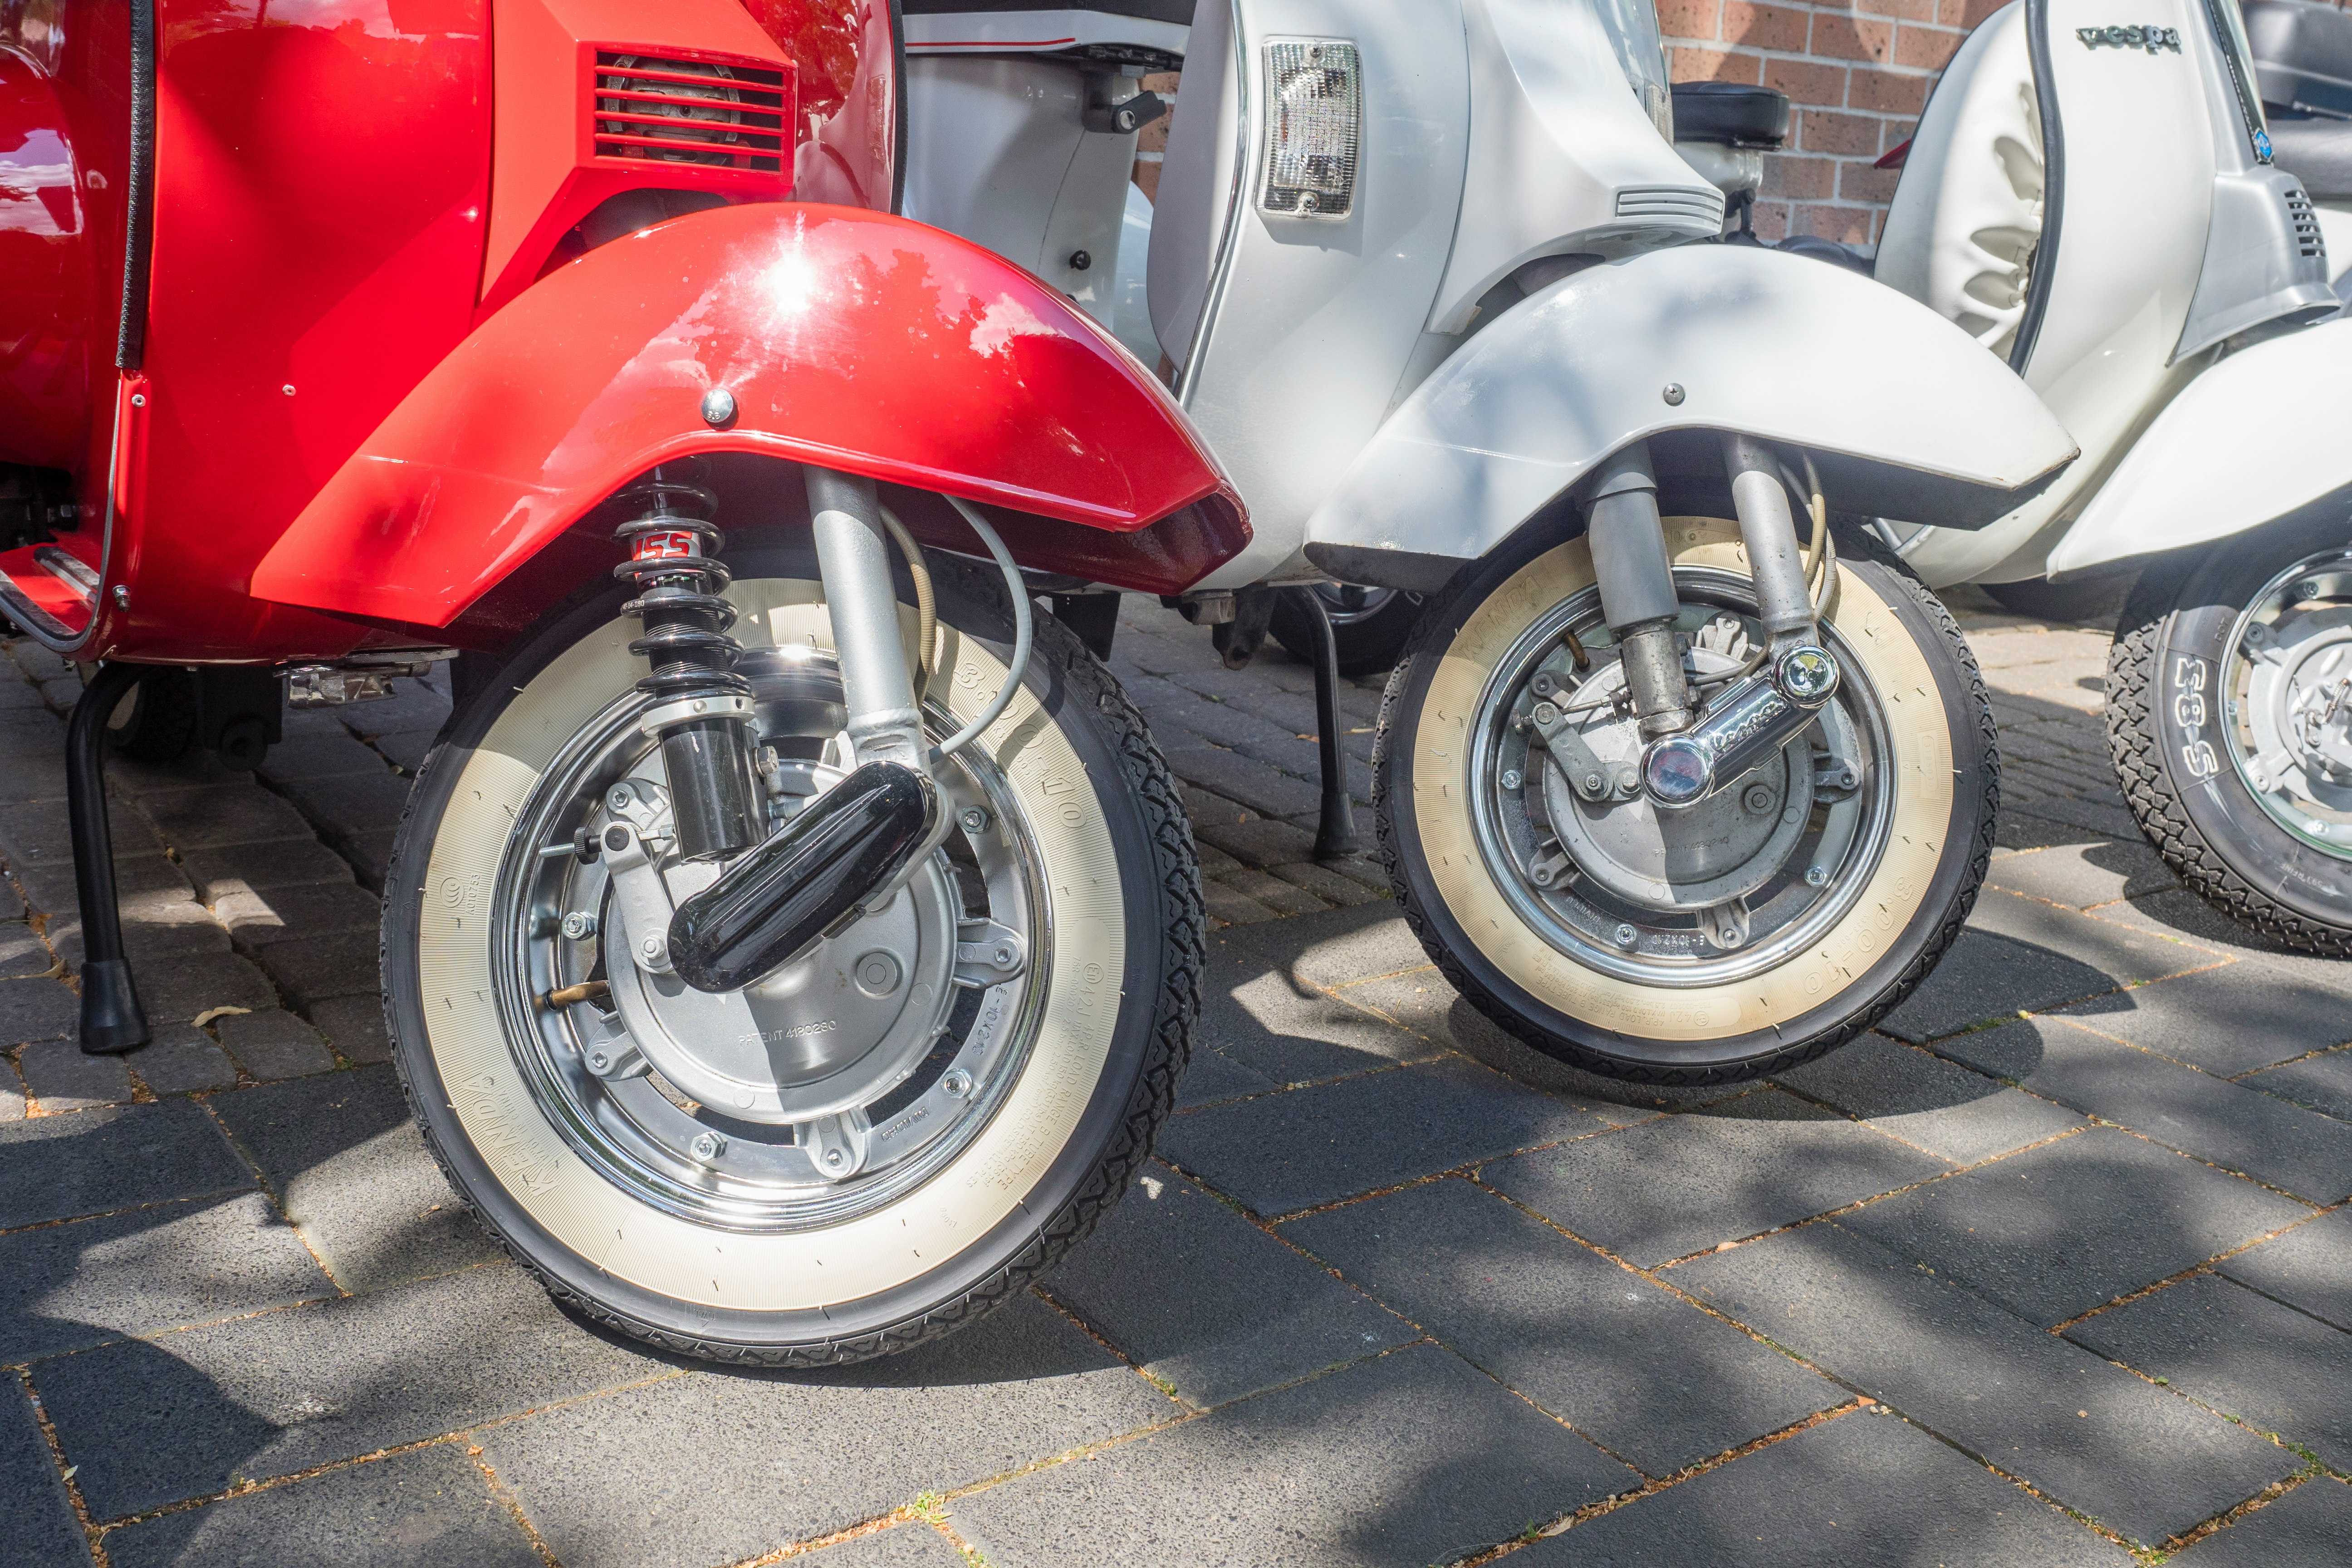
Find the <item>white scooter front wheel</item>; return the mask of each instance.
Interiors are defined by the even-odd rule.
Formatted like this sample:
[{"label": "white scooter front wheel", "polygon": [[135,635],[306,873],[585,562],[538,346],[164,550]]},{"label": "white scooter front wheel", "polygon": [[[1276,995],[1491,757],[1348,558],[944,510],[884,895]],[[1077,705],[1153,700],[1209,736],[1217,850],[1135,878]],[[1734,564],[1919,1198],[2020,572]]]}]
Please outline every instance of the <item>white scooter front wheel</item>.
[{"label": "white scooter front wheel", "polygon": [[[684,984],[644,928],[718,874],[677,856],[661,745],[639,723],[647,706],[617,586],[548,619],[460,709],[426,759],[394,847],[386,900],[383,981],[395,1057],[428,1142],[482,1220],[557,1296],[600,1321],[681,1353],[752,1364],[808,1366],[860,1360],[928,1341],[1017,1294],[1091,1227],[1146,1157],[1187,1052],[1203,943],[1197,864],[1171,775],[1117,683],[1063,626],[1041,617],[1023,689],[997,723],[932,771],[950,826],[903,886],[777,970],[737,990],[709,994]],[[845,710],[823,592],[806,552],[748,551],[729,554],[771,820],[782,822],[843,775]],[[992,572],[935,560],[940,658],[924,705],[935,743],[979,714],[1004,680],[1012,631],[1006,590]]]},{"label": "white scooter front wheel", "polygon": [[[1967,646],[1943,606],[1896,563],[1865,557],[1844,561],[1820,631],[1844,674],[1821,721],[1762,766],[1693,807],[1663,811],[1633,787],[1641,745],[1584,541],[1520,543],[1467,569],[1430,605],[1387,690],[1373,773],[1381,842],[1396,894],[1430,956],[1473,1005],[1527,1044],[1589,1070],[1643,1082],[1694,1083],[1741,1079],[1787,1068],[1849,1040],[1900,1002],[1927,974],[1965,921],[1988,863],[1999,790],[1990,707]],[[1740,672],[1763,637],[1736,523],[1704,518],[1664,519],[1691,676],[1704,699]]]}]

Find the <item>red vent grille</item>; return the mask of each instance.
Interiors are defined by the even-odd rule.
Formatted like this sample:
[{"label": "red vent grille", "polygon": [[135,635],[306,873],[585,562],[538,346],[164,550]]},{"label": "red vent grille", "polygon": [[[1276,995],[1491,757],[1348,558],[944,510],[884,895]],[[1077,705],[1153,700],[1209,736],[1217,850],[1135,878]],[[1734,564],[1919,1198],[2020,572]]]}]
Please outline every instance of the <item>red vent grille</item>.
[{"label": "red vent grille", "polygon": [[780,171],[789,144],[786,120],[788,100],[782,73],[754,67],[600,51],[594,72],[593,153],[598,156],[676,162],[755,171]]}]

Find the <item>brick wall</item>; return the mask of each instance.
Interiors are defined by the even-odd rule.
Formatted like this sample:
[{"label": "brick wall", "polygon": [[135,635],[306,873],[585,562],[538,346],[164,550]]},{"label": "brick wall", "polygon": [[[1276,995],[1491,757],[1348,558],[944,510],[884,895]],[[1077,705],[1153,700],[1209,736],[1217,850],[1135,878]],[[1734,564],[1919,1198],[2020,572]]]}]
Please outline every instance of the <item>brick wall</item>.
[{"label": "brick wall", "polygon": [[1788,150],[1767,157],[1754,221],[1764,238],[1805,232],[1847,242],[1874,242],[1898,174],[1873,167],[1874,161],[1910,136],[1929,89],[1970,28],[1998,8],[2002,0],[1858,0],[1840,5],[1753,4],[1747,0],[1659,0],[1672,79],[1759,82],[1788,94],[1793,110]]}]

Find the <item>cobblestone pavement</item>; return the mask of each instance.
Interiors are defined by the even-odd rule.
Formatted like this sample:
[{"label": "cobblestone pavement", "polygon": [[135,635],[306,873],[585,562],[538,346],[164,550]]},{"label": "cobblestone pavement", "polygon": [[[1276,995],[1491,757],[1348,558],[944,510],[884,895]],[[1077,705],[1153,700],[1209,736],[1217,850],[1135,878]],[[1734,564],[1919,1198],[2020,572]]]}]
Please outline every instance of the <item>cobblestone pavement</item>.
[{"label": "cobblestone pavement", "polygon": [[[70,1042],[75,928],[58,758],[72,677],[24,642],[0,679],[0,1563],[414,1564],[671,1568],[763,1561],[816,1542],[819,1564],[1428,1563],[1507,1551],[1516,1568],[1580,1563],[2118,1563],[2182,1545],[2194,1567],[2341,1563],[2352,1507],[2352,988],[2343,967],[2251,947],[2166,875],[2111,789],[2098,725],[2103,633],[1969,615],[2004,727],[2004,847],[1962,942],[1884,1032],[1775,1082],[1658,1095],[1580,1076],[1507,1042],[1448,993],[1363,868],[1309,864],[1314,712],[1304,667],[1274,651],[1245,675],[1218,668],[1201,632],[1132,601],[1114,660],[1188,785],[1219,930],[1199,1051],[1150,1175],[1047,1287],[961,1336],[908,1358],[820,1376],[753,1376],[669,1362],[568,1320],[460,1212],[406,1120],[376,1011],[374,898],[404,782],[446,709],[436,690],[290,721],[256,783],[204,764],[114,770],[116,839],[132,949],[158,1039],[129,1060],[83,1058]],[[1378,694],[1345,693],[1359,797]]]}]

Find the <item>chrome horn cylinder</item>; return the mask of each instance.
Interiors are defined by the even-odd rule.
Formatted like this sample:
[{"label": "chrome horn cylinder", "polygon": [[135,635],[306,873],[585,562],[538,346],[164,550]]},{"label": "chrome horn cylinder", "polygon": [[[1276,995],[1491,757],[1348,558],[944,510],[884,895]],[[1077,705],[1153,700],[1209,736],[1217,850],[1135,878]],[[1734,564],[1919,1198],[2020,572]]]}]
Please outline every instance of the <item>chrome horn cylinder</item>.
[{"label": "chrome horn cylinder", "polygon": [[1732,784],[1781,749],[1811,724],[1840,685],[1840,667],[1827,649],[1807,643],[1785,651],[1723,693],[1698,724],[1684,732],[1653,741],[1644,750],[1640,769],[1644,791],[1658,805],[1670,809],[1690,806]]}]

